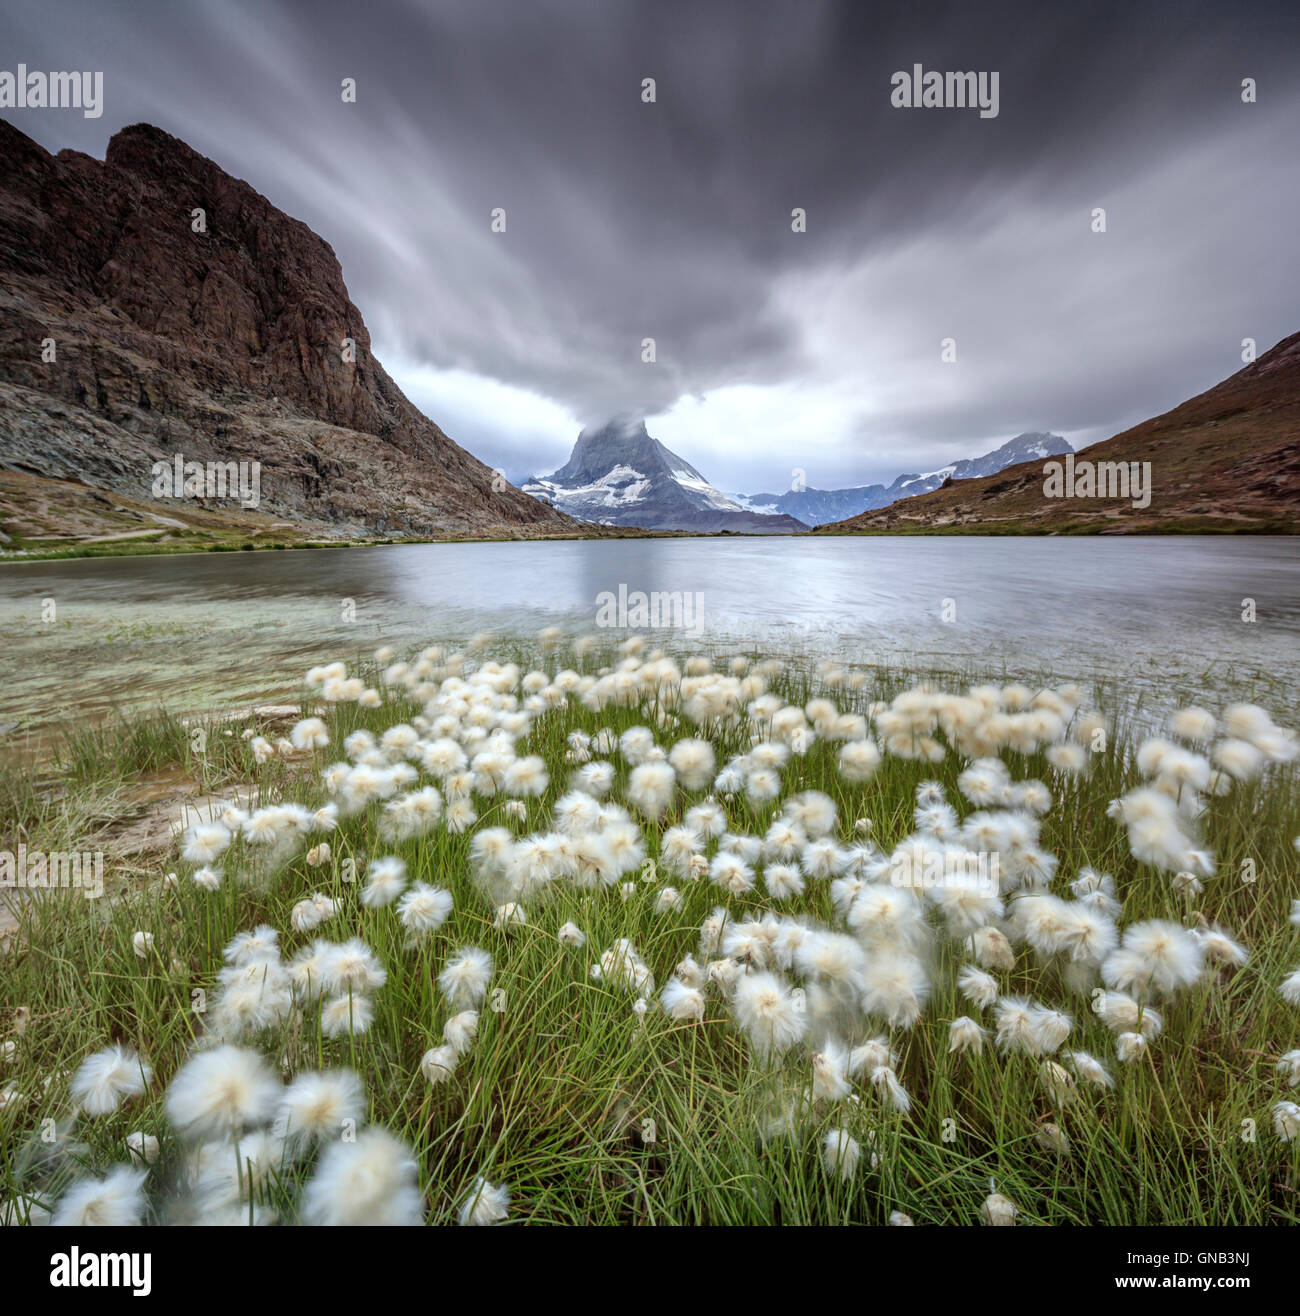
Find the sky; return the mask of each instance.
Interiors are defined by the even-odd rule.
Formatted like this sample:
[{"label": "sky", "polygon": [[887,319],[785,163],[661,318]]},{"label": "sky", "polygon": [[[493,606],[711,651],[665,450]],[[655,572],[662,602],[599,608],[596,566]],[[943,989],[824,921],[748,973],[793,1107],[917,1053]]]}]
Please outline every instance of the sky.
[{"label": "sky", "polygon": [[[179,136],[331,243],[379,359],[411,399],[460,444],[516,481],[562,465],[581,427],[631,414],[726,491],[784,491],[796,475],[823,489],[873,482],[975,456],[1026,430],[1053,430],[1082,447],[1168,409],[1241,368],[1243,338],[1263,349],[1300,328],[1299,5],[1284,3],[880,4],[852,0],[455,0],[430,2],[0,0],[0,69],[103,70],[104,111],[4,109],[0,113],[51,151],[71,147],[101,157],[112,133],[143,120]],[[998,109],[895,107],[894,73],[921,70],[997,73]],[[343,101],[342,79],[355,78],[356,102]]]}]

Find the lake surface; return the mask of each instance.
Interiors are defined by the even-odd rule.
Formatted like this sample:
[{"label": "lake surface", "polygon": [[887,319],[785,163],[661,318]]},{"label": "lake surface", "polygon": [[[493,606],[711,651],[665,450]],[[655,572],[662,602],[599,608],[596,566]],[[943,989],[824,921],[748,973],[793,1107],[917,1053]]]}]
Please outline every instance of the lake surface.
[{"label": "lake surface", "polygon": [[[295,689],[307,665],[373,650],[378,644],[465,640],[475,633],[530,634],[552,623],[578,634],[596,632],[601,594],[678,593],[700,608],[700,642],[669,628],[655,633],[683,644],[723,641],[769,652],[808,652],[864,664],[928,663],[959,671],[1054,676],[1085,681],[1114,676],[1165,701],[1197,692],[1253,693],[1280,712],[1294,700],[1300,668],[1300,540],[1287,538],[772,538],[403,545],[365,548],[68,560],[0,566],[1,721],[11,738],[76,711],[98,713],[119,706],[161,703],[183,708],[248,701]],[[1254,599],[1256,621],[1242,620],[1247,599]]]}]

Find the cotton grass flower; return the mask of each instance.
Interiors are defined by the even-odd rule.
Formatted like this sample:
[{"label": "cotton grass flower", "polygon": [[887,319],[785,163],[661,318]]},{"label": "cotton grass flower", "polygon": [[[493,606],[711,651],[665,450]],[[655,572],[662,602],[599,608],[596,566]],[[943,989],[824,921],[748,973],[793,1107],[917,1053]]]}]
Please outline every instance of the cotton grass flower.
[{"label": "cotton grass flower", "polygon": [[665,1013],[672,1020],[701,1022],[705,1012],[705,996],[699,985],[687,985],[679,977],[673,976],[666,982],[660,996],[660,1002]]},{"label": "cotton grass flower", "polygon": [[557,930],[557,940],[563,945],[573,948],[581,948],[586,942],[586,935],[573,922],[566,922]]},{"label": "cotton grass flower", "polygon": [[373,1021],[374,1014],[371,999],[364,995],[350,994],[336,997],[324,1002],[321,1008],[321,1028],[325,1036],[333,1038],[360,1035],[368,1031]]},{"label": "cotton grass flower", "polygon": [[268,924],[262,924],[253,929],[237,934],[223,950],[223,957],[229,965],[237,968],[268,961],[275,962],[279,960],[278,932]]},{"label": "cotton grass flower", "polygon": [[463,1202],[458,1215],[459,1223],[463,1226],[485,1226],[499,1223],[507,1218],[511,1197],[505,1185],[494,1185],[479,1175],[473,1182]]},{"label": "cotton grass flower", "polygon": [[861,1001],[863,1010],[882,1019],[892,1027],[910,1028],[917,1022],[929,996],[930,983],[922,962],[906,951],[880,951],[870,955],[864,975]]},{"label": "cotton grass flower", "polygon": [[1152,991],[1168,995],[1194,983],[1202,973],[1204,948],[1193,935],[1178,924],[1165,920],[1148,920],[1131,926],[1124,932],[1119,949],[1111,954],[1101,966],[1102,979],[1108,986],[1121,991]]},{"label": "cotton grass flower", "polygon": [[675,787],[676,776],[669,762],[651,762],[640,763],[630,774],[626,796],[636,809],[652,821],[658,821],[671,803]]},{"label": "cotton grass flower", "polygon": [[321,986],[327,992],[337,995],[358,995],[377,990],[387,982],[387,971],[367,944],[359,938],[351,938],[346,942],[334,945],[327,943],[319,965]]},{"label": "cotton grass flower", "polygon": [[911,1100],[898,1078],[894,1069],[886,1064],[875,1068],[871,1074],[871,1083],[881,1097],[902,1114],[906,1114],[910,1111]]},{"label": "cotton grass flower", "polygon": [[1148,1045],[1146,1037],[1137,1032],[1124,1032],[1119,1034],[1116,1040],[1117,1058],[1123,1063],[1131,1063],[1141,1060],[1147,1053]]},{"label": "cotton grass flower", "polygon": [[156,1163],[160,1154],[160,1143],[157,1137],[138,1130],[127,1135],[124,1142],[132,1162],[139,1165],[151,1165]]},{"label": "cotton grass flower", "polygon": [[338,914],[338,902],[318,892],[294,904],[290,914],[290,925],[296,932],[309,932]]},{"label": "cotton grass flower", "polygon": [[325,1146],[316,1170],[302,1194],[301,1218],[304,1224],[339,1226],[371,1225],[392,1226],[417,1225],[424,1221],[424,1201],[418,1187],[418,1167],[408,1146],[381,1128],[367,1128],[359,1133],[354,1142],[332,1141]]},{"label": "cotton grass flower", "polygon": [[292,1153],[301,1152],[313,1143],[324,1143],[361,1124],[364,1119],[366,1104],[365,1092],[360,1077],[350,1069],[300,1073],[284,1090],[278,1109],[276,1128]]},{"label": "cotton grass flower", "polygon": [[496,930],[508,933],[519,927],[526,925],[527,921],[526,913],[523,907],[515,902],[509,902],[497,907],[494,915],[492,927]]},{"label": "cotton grass flower", "polygon": [[[1006,935],[999,928],[986,926],[976,929],[967,939],[966,946],[975,957],[981,969],[1008,971],[1015,967],[1015,953]],[[994,983],[994,993],[996,996],[996,981],[991,979]]]},{"label": "cotton grass flower", "polygon": [[669,752],[668,761],[686,791],[697,791],[705,789],[714,775],[715,767],[715,757],[713,748],[707,741],[699,739],[684,739],[676,743]]},{"label": "cotton grass flower", "polygon": [[474,1009],[460,1012],[448,1019],[443,1028],[444,1043],[452,1047],[460,1057],[467,1053],[477,1033],[479,1022],[479,1012]]},{"label": "cotton grass flower", "polygon": [[980,1211],[981,1223],[986,1226],[1003,1227],[1014,1226],[1020,1210],[1011,1200],[999,1193],[993,1192],[985,1198]]},{"label": "cotton grass flower", "polygon": [[839,1178],[848,1183],[854,1176],[861,1158],[861,1145],[844,1128],[833,1128],[825,1136],[823,1143],[823,1160],[828,1174]]},{"label": "cotton grass flower", "polygon": [[323,720],[317,717],[309,717],[295,724],[290,733],[290,740],[293,747],[300,751],[310,751],[324,748],[330,743],[327,729]]},{"label": "cotton grass flower", "polygon": [[1282,1142],[1289,1142],[1300,1136],[1300,1106],[1293,1102],[1285,1100],[1274,1104],[1272,1108],[1272,1119],[1274,1131]]},{"label": "cotton grass flower", "polygon": [[144,1094],[153,1079],[152,1067],[133,1051],[121,1045],[114,1045],[97,1052],[84,1060],[71,1080],[69,1093],[84,1115],[94,1118],[111,1114],[126,1100]]},{"label": "cotton grass flower", "polygon": [[444,1044],[426,1051],[421,1060],[420,1068],[421,1072],[430,1084],[436,1085],[446,1082],[453,1076],[462,1053],[451,1043]]},{"label": "cotton grass flower", "polygon": [[166,1093],[165,1108],[169,1121],[183,1136],[193,1139],[231,1138],[243,1129],[263,1123],[270,1119],[281,1094],[281,1084],[257,1052],[230,1045],[222,1045],[212,1050],[200,1052],[185,1063],[173,1078]]},{"label": "cotton grass flower", "polygon": [[123,1164],[99,1179],[85,1179],[73,1184],[58,1201],[50,1220],[51,1226],[81,1228],[96,1226],[120,1227],[140,1225],[146,1209],[143,1187],[148,1171]]},{"label": "cotton grass flower", "polygon": [[219,858],[229,847],[232,839],[230,831],[218,821],[193,824],[184,834],[182,839],[181,856],[188,862],[200,865],[208,864]]},{"label": "cotton grass flower", "polygon": [[451,893],[441,888],[417,881],[403,893],[397,904],[397,913],[402,926],[416,937],[424,937],[440,929],[453,912],[454,901]]},{"label": "cotton grass flower", "polygon": [[762,1062],[786,1052],[805,1035],[809,1021],[801,999],[792,995],[786,983],[769,971],[746,974],[737,984],[731,1002],[736,1021],[748,1037],[755,1059]]},{"label": "cotton grass flower", "polygon": [[1073,1101],[1076,1095],[1074,1078],[1066,1068],[1057,1062],[1045,1059],[1039,1066],[1039,1079],[1047,1090],[1052,1101],[1058,1107],[1066,1105]]},{"label": "cotton grass flower", "polygon": [[406,866],[403,860],[393,855],[370,862],[368,870],[368,881],[361,894],[361,903],[368,908],[382,908],[394,902],[402,893],[406,885]]},{"label": "cotton grass flower", "polygon": [[450,1003],[458,1009],[477,1008],[484,998],[493,974],[493,964],[491,955],[481,948],[470,946],[455,952],[448,960],[438,978],[439,988]]},{"label": "cotton grass flower", "polygon": [[195,870],[191,877],[192,883],[198,888],[208,891],[216,891],[220,886],[224,875],[222,871],[209,866],[205,866]]},{"label": "cotton grass flower", "polygon": [[1079,1078],[1097,1087],[1110,1088],[1114,1086],[1114,1080],[1101,1062],[1086,1051],[1072,1051],[1065,1054]]},{"label": "cotton grass flower", "polygon": [[961,1016],[951,1021],[949,1027],[949,1054],[963,1054],[967,1052],[977,1055],[982,1053],[985,1040],[991,1035],[975,1020],[967,1016]]},{"label": "cotton grass flower", "polygon": [[1249,957],[1247,949],[1216,924],[1208,927],[1193,929],[1192,934],[1200,944],[1206,961],[1217,966],[1236,968],[1246,964]]}]

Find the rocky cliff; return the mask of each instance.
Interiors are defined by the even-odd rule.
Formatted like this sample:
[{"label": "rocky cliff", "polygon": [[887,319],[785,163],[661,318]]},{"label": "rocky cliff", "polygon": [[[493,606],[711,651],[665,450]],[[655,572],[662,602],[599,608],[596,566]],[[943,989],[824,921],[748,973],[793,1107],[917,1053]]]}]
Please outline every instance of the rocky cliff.
[{"label": "rocky cliff", "polygon": [[[502,482],[413,407],[371,353],[369,335],[329,244],[248,186],[167,133],[142,123],[112,137],[104,161],[66,150],[52,156],[8,123],[0,121],[0,466],[12,474],[7,490],[64,481],[115,494],[135,507],[151,505],[155,462],[260,462],[260,515],[345,534],[418,535],[531,535],[574,531],[568,517]],[[158,499],[169,519],[219,512],[212,500]]]}]

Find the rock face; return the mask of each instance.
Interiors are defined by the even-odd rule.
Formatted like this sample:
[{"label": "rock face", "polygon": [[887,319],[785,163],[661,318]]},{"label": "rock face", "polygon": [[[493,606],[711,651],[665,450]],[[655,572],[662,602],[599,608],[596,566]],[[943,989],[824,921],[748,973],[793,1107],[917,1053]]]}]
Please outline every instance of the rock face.
[{"label": "rock face", "polygon": [[997,533],[1299,532],[1300,528],[1300,335],[1288,336],[1239,372],[1170,411],[1080,451],[1068,466],[1074,490],[1082,489],[1085,466],[1093,485],[1100,490],[1102,466],[1109,467],[1108,492],[1124,486],[1113,479],[1121,464],[1141,476],[1145,464],[1150,477],[1141,497],[1055,496],[1056,483],[1042,458],[1024,462],[982,479],[970,480],[818,529],[826,533],[919,531]]},{"label": "rock face", "polygon": [[547,477],[535,477],[523,486],[529,494],[561,508],[572,517],[594,523],[662,530],[775,534],[805,531],[808,526],[788,515],[762,515],[747,509],[712,486],[698,470],[648,434],[644,421],[620,419],[580,433],[568,463]]},{"label": "rock face", "polygon": [[[327,242],[179,140],[148,124],[131,125],[111,138],[104,162],[66,149],[54,157],[6,122],[0,122],[0,468],[107,489],[132,500],[150,500],[155,461],[260,462],[261,509],[267,516],[346,534],[535,535],[575,530],[566,517],[502,482],[412,406],[372,355],[363,316],[349,299],[338,260]],[[182,516],[191,500],[164,499],[157,510]],[[196,232],[192,213],[203,210],[206,232]]]},{"label": "rock face", "polygon": [[754,510],[786,513],[814,526],[854,516],[868,510],[884,508],[902,499],[918,496],[944,486],[948,480],[964,480],[990,475],[1019,462],[1071,452],[1073,448],[1063,436],[1048,433],[1030,432],[1019,435],[981,457],[961,460],[933,472],[902,474],[889,485],[879,484],[832,490],[809,488],[778,495],[762,493],[744,497],[743,503]]}]

